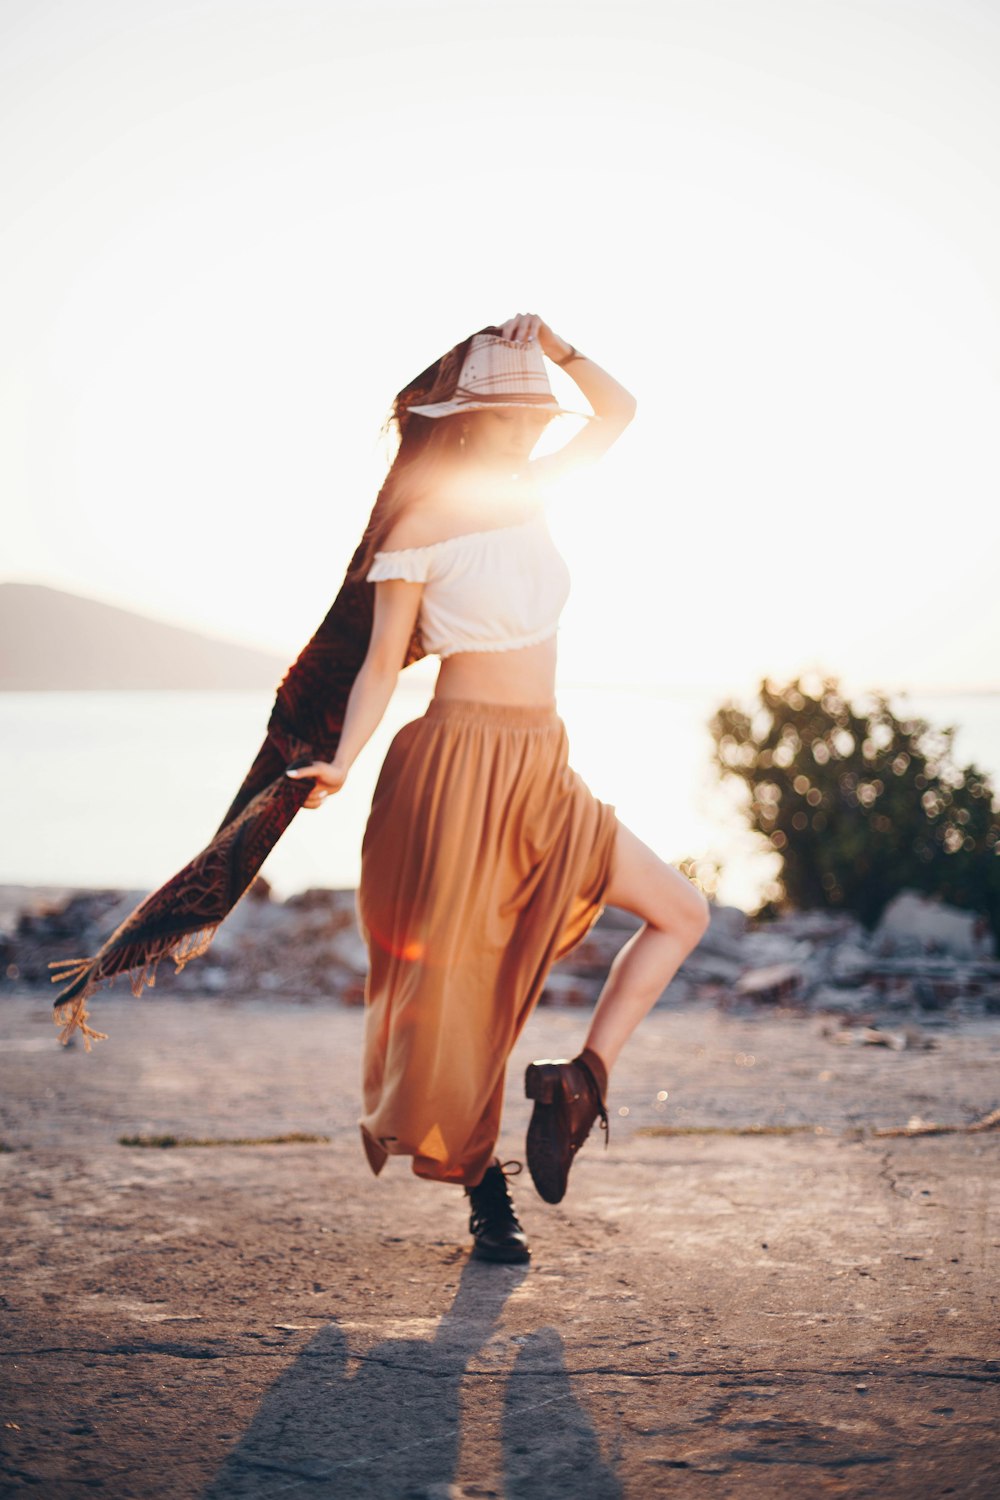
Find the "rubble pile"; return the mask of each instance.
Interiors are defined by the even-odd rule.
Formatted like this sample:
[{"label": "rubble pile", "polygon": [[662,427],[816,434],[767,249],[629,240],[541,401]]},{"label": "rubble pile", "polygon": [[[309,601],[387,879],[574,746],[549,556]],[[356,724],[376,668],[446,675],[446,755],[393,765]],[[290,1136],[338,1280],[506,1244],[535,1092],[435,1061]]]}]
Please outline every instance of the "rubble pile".
[{"label": "rubble pile", "polygon": [[[206,954],[177,973],[169,958],[160,965],[156,982],[174,993],[240,998],[338,999],[349,1004],[362,1004],[367,958],[355,919],[355,893],[351,890],[310,889],[280,902],[273,900],[267,881],[259,877],[218,930]],[[92,955],[135,907],[145,892],[89,891],[72,893],[67,899],[35,899],[17,917],[9,935],[0,935],[0,964],[8,982],[49,984],[49,961]],[[114,983],[123,987],[129,982],[123,975]]]},{"label": "rubble pile", "polygon": [[[906,1028],[880,1029],[876,1018],[939,1012],[943,1018],[1000,1013],[1000,969],[991,935],[979,917],[904,891],[888,905],[878,926],[870,933],[851,915],[826,911],[792,912],[768,922],[756,922],[739,909],[715,905],[705,938],[682,967],[663,999],[705,1001],[729,1008],[767,1006],[840,1015],[846,1026],[838,1040],[899,1047],[908,1045]],[[168,961],[160,977],[172,992],[240,998],[337,999],[346,1004],[363,1004],[367,954],[357,928],[354,890],[314,889],[278,902],[260,878],[221,926],[207,954],[176,975]],[[49,984],[49,961],[91,955],[135,906],[142,892],[86,891],[41,895],[26,889],[17,912],[4,914],[5,933],[0,930],[0,973],[10,983]],[[629,913],[609,907],[581,943],[550,972],[541,1003],[585,1007],[592,1006],[616,952],[641,923]]]},{"label": "rubble pile", "polygon": [[889,903],[873,932],[849,914],[825,911],[791,912],[767,923],[754,923],[736,908],[714,907],[709,930],[678,976],[693,998],[775,1004],[858,1017],[868,1014],[948,1012],[954,1015],[1000,1013],[1000,970],[991,933],[981,917],[904,890]]},{"label": "rubble pile", "polygon": [[6,980],[32,983],[49,982],[49,961],[70,960],[96,952],[107,936],[117,928],[145,893],[116,890],[85,890],[60,894],[36,893],[25,887],[23,905],[18,909],[11,894],[5,904],[5,919],[0,935],[0,972]]}]

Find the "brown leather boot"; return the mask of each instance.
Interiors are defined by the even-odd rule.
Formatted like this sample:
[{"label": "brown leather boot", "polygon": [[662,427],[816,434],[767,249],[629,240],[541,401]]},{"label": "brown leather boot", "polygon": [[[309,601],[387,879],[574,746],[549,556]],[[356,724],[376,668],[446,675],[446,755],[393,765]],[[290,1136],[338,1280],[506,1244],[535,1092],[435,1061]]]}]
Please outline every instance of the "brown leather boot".
[{"label": "brown leather boot", "polygon": [[597,1069],[602,1067],[597,1059],[593,1068],[582,1055],[572,1060],[538,1061],[528,1065],[525,1078],[526,1097],[536,1100],[527,1135],[527,1164],[536,1189],[544,1200],[553,1204],[559,1203],[565,1195],[569,1171],[576,1153],[585,1142],[596,1119],[600,1117],[607,1145],[609,1125]]}]

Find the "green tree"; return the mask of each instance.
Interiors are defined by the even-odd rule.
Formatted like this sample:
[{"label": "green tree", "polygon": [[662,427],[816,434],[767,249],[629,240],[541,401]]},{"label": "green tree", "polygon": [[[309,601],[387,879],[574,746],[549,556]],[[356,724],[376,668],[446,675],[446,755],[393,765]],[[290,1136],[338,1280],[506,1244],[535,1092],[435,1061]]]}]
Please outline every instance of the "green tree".
[{"label": "green tree", "polygon": [[985,915],[1000,942],[1000,821],[989,777],[973,766],[958,767],[953,752],[954,727],[936,729],[920,718],[897,718],[884,695],[874,693],[855,706],[847,701],[833,677],[809,689],[801,678],[780,687],[765,678],[750,708],[726,701],[710,720],[715,762],[722,775],[739,778],[747,790],[747,820],[781,857],[778,902],[802,909],[832,907],[851,911],[870,927],[889,900],[904,886]]}]

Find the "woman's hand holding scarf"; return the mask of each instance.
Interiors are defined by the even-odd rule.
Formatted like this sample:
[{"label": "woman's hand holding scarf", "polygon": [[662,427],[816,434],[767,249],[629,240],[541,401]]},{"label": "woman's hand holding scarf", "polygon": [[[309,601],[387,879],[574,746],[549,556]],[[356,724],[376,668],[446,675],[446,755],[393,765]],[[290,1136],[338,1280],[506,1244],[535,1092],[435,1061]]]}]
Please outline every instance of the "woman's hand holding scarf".
[{"label": "woman's hand holding scarf", "polygon": [[327,797],[340,790],[346,781],[347,771],[333,762],[316,761],[305,766],[286,769],[285,775],[292,779],[313,778],[315,783],[302,805],[305,809],[315,809],[322,806]]}]

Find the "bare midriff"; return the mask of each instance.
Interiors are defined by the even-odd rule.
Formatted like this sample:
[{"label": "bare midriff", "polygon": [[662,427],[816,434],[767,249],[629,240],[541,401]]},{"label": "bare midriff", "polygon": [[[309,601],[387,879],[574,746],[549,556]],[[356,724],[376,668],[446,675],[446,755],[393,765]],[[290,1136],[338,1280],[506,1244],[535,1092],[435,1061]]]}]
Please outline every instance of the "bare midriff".
[{"label": "bare midriff", "polygon": [[460,652],[445,658],[441,661],[434,694],[435,698],[532,706],[549,706],[554,704],[557,649],[554,635],[548,639],[531,646],[496,652]]}]

